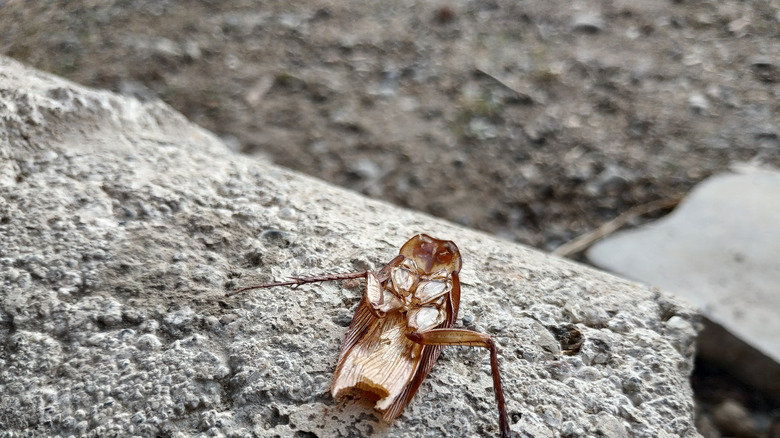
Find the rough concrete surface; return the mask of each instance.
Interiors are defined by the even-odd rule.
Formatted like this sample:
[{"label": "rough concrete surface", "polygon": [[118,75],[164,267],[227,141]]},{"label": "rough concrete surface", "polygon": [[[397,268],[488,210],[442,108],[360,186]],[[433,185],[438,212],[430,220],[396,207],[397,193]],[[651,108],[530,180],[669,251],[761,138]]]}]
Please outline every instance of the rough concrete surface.
[{"label": "rough concrete surface", "polygon": [[[722,329],[713,328],[702,333],[701,352],[707,358],[727,365],[736,375],[776,398],[780,398],[780,339],[772,334],[780,332],[780,320],[777,315],[780,304],[778,289],[780,282],[780,189],[780,172],[763,169],[742,168],[739,173],[722,174],[708,179],[693,190],[673,213],[650,225],[609,236],[588,250],[588,258],[597,265],[632,279],[663,288],[681,296],[697,306],[707,318]],[[742,342],[725,342],[724,329]],[[705,338],[709,332],[713,339]]]},{"label": "rough concrete surface", "polygon": [[5,436],[50,435],[125,436],[496,436],[497,421],[486,352],[471,348],[447,348],[405,413],[390,425],[382,423],[368,401],[331,399],[328,389],[340,342],[361,293],[332,283],[223,298],[226,289],[304,274],[374,268],[391,259],[406,239],[419,231],[456,241],[464,257],[460,326],[493,334],[502,348],[500,359],[513,431],[519,436],[698,436],[693,424],[693,403],[689,382],[697,318],[687,305],[659,292],[480,233],[338,189],[321,182],[232,153],[213,136],[160,103],[140,103],[105,92],[89,90],[0,57],[0,274],[3,290],[0,300],[0,428]]}]

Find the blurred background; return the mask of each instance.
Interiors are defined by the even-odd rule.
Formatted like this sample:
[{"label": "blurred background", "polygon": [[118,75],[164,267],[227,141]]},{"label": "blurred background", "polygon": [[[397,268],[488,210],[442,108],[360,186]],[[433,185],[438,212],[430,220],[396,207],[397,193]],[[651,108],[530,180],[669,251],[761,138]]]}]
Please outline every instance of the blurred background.
[{"label": "blurred background", "polygon": [[[415,2],[311,1],[162,1],[108,2],[84,0],[33,2],[0,0],[0,53],[88,86],[107,89],[144,100],[161,99],[198,124],[220,135],[232,148],[374,197],[549,251],[639,206],[627,222],[634,226],[663,215],[697,183],[736,164],[780,168],[778,125],[780,106],[780,1],[546,1],[475,0]],[[730,378],[726,371],[700,360],[693,378],[700,432],[706,436],[780,436],[778,403]],[[568,254],[583,262],[581,253]]]}]

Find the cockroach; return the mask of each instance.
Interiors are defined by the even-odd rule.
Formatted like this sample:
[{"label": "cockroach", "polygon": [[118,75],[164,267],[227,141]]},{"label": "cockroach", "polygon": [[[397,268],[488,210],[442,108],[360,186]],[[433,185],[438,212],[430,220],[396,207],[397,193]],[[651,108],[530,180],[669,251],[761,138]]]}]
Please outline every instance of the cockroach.
[{"label": "cockroach", "polygon": [[282,286],[298,287],[304,284],[337,280],[366,279],[364,294],[357,308],[342,344],[331,389],[334,398],[355,389],[374,394],[378,399],[375,408],[381,412],[388,423],[400,415],[432,368],[444,346],[471,346],[489,349],[493,385],[499,413],[499,424],[502,438],[511,436],[498,364],[498,349],[493,339],[486,334],[454,327],[459,308],[460,294],[459,272],[461,268],[461,258],[457,246],[452,242],[433,238],[425,234],[418,234],[405,243],[397,256],[376,273],[369,271],[323,275],[297,278],[290,281],[245,287],[225,294],[230,296],[249,290]]}]

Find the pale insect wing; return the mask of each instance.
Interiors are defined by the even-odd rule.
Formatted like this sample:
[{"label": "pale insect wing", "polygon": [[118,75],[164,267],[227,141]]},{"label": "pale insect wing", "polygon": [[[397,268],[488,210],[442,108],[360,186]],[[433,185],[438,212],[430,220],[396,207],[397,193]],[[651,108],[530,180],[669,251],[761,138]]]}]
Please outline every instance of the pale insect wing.
[{"label": "pale insect wing", "polygon": [[[394,403],[385,410],[383,416],[384,420],[389,422],[400,415],[403,411],[405,407],[411,400],[430,371],[441,353],[444,346],[440,345],[430,346],[431,345],[423,346],[421,353],[421,360],[416,372],[404,390],[397,398]],[[452,278],[452,288],[445,301],[448,314],[444,322],[435,328],[449,328],[453,327],[457,318],[460,296],[460,289],[458,273],[453,271]]]}]

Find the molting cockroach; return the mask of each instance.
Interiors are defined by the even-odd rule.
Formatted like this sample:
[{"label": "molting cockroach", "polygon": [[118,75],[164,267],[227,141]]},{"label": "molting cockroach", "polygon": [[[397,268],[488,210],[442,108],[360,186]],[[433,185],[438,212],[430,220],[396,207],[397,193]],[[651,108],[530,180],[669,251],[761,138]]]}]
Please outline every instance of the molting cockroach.
[{"label": "molting cockroach", "polygon": [[444,347],[448,345],[481,347],[489,349],[493,384],[499,412],[499,423],[502,438],[511,437],[498,363],[498,349],[492,338],[485,334],[463,329],[454,328],[460,301],[459,272],[461,268],[461,256],[454,242],[436,239],[424,234],[418,234],[405,243],[399,254],[377,273],[369,271],[298,278],[291,281],[247,287],[225,294],[231,296],[244,291],[279,286],[297,287],[306,283],[366,278],[365,290],[342,344],[331,389],[334,398],[354,389],[373,393],[378,399],[376,407],[388,422],[399,416],[410,401],[433,366]]}]

